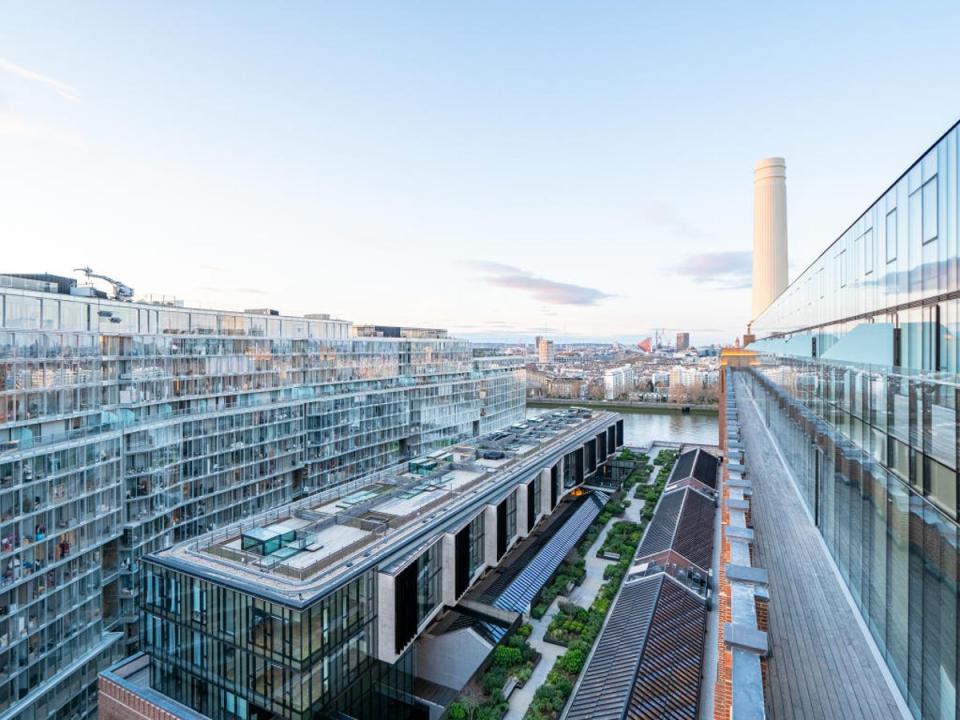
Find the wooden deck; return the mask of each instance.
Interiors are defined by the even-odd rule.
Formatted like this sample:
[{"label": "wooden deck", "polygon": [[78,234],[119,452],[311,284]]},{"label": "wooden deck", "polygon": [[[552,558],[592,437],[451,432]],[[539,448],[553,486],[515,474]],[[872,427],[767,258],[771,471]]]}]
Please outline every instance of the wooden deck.
[{"label": "wooden deck", "polygon": [[747,390],[738,378],[736,390],[746,454],[747,473],[753,484],[753,519],[756,541],[756,564],[770,571],[769,639],[770,643],[768,717],[778,720],[809,720],[835,718],[843,720],[901,718],[900,708],[856,620],[855,611],[848,603],[826,550],[768,436]]}]

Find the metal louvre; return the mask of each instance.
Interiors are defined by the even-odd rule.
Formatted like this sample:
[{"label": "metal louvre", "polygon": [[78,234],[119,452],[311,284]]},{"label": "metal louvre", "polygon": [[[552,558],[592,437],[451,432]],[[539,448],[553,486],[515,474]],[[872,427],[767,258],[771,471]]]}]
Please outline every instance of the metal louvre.
[{"label": "metal louvre", "polygon": [[[523,570],[492,603],[494,607],[521,613],[525,613],[533,599],[540,591],[609,499],[604,493],[594,492],[573,514],[563,527],[556,532]],[[487,623],[482,623],[487,635],[496,643],[507,633],[505,628]]]},{"label": "metal louvre", "polygon": [[671,548],[704,570],[708,570],[712,567],[715,511],[714,504],[712,500],[691,489],[685,491],[686,498],[679,516],[675,536]]},{"label": "metal louvre", "polygon": [[637,553],[636,557],[642,557],[667,550],[671,547],[678,519],[686,490],[672,492],[663,495],[656,509],[654,516],[649,524]]},{"label": "metal louvre", "polygon": [[664,579],[664,575],[657,575],[624,586],[601,633],[566,715],[566,720],[621,720],[633,686],[650,623]]},{"label": "metal louvre", "polygon": [[699,598],[665,577],[652,619],[625,717],[627,720],[682,719],[696,720],[698,714],[707,612],[704,604]]}]

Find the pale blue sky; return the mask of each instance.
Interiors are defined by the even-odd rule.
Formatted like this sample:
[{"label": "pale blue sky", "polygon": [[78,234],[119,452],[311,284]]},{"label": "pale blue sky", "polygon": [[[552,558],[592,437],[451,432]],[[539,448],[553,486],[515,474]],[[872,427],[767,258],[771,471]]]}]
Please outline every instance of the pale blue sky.
[{"label": "pale blue sky", "polygon": [[[194,305],[229,307],[273,306],[290,313],[328,312],[360,322],[442,325],[460,334],[597,338],[648,335],[653,327],[690,328],[694,344],[741,334],[750,309],[741,269],[749,266],[753,163],[768,154],[787,157],[791,277],[804,267],[960,115],[960,3],[655,3],[626,2],[60,3],[2,3],[0,10],[0,270],[65,272],[84,264],[117,276],[143,293],[174,294]],[[720,266],[733,271],[715,282],[697,276]]]}]

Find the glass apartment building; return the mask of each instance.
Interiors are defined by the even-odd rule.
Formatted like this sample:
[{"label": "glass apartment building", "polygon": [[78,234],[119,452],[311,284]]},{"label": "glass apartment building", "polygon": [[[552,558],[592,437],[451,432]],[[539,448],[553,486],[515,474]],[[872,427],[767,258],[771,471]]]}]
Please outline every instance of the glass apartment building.
[{"label": "glass apartment building", "polygon": [[[145,556],[141,562],[143,655],[134,656],[117,665],[144,662],[150,678],[126,687],[129,696],[157,704],[173,701],[169,717],[191,717],[193,711],[215,720],[307,720],[330,717],[366,720],[425,720],[444,708],[426,704],[415,686],[436,649],[433,639],[443,633],[444,614],[476,587],[486,570],[500,565],[506,553],[556,511],[571,522],[549,539],[570,543],[562,552],[547,541],[539,550],[552,558],[554,571],[603,504],[572,487],[561,490],[559,476],[574,462],[579,485],[623,445],[623,421],[617,414],[564,410],[410,462],[405,468],[375,474],[343,488],[332,488]],[[533,570],[516,573],[510,592],[515,601],[528,604],[552,572],[527,556]],[[446,662],[465,671],[465,680],[480,668],[496,642],[476,656],[478,637]],[[512,605],[489,608],[507,614]]]},{"label": "glass apartment building", "polygon": [[958,461],[960,454],[957,407],[960,399],[960,251],[958,171],[958,126],[952,128],[893,184],[753,322],[758,363],[746,373],[754,396],[794,475],[805,502],[912,713],[919,718],[956,718],[958,713]]},{"label": "glass apartment building", "polygon": [[400,336],[361,337],[351,333],[351,323],[323,316],[289,317],[270,311],[227,312],[111,300],[62,277],[0,275],[0,718],[88,717],[94,712],[97,671],[138,647],[139,560],[143,555],[280,504],[346,482],[440,447],[521,420],[524,408],[523,359],[474,357],[471,345],[434,330]]}]

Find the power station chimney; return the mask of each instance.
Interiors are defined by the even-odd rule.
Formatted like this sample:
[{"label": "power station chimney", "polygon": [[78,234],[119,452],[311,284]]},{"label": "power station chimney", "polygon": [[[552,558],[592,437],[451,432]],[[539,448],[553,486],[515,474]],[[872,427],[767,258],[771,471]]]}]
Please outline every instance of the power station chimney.
[{"label": "power station chimney", "polygon": [[761,160],[756,164],[754,172],[754,216],[752,274],[752,318],[756,319],[786,288],[788,283],[785,166],[785,158],[773,157]]}]

